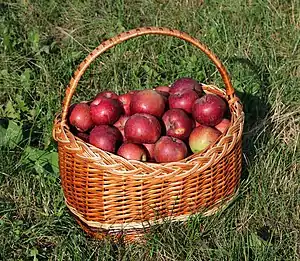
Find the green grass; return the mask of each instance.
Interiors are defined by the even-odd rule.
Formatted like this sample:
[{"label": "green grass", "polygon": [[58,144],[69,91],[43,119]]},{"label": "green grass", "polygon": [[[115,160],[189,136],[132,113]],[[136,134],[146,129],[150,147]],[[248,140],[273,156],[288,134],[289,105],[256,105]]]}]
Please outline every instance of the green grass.
[{"label": "green grass", "polygon": [[[275,1],[250,0],[222,1],[198,1],[138,0],[65,1],[24,0],[0,3],[0,87],[1,113],[0,137],[1,151],[0,158],[0,260],[266,260],[300,260],[300,141],[300,4],[297,0]],[[196,217],[188,222],[187,226],[180,224],[165,224],[152,230],[148,236],[146,244],[115,244],[109,241],[97,241],[87,237],[78,226],[64,205],[56,159],[56,144],[52,139],[51,133],[54,116],[60,109],[66,86],[77,65],[99,44],[104,40],[126,30],[148,25],[172,27],[184,31],[206,43],[222,60],[230,73],[235,88],[244,105],[246,116],[244,139],[244,160],[243,175],[239,196],[227,209],[211,217]],[[168,84],[178,77],[188,75],[202,81],[223,86],[221,79],[212,63],[197,50],[182,41],[164,37],[147,36],[131,40],[114,48],[101,56],[87,71],[79,85],[73,100],[91,99],[97,91],[107,89],[122,92],[132,89],[149,88],[158,84]]]}]

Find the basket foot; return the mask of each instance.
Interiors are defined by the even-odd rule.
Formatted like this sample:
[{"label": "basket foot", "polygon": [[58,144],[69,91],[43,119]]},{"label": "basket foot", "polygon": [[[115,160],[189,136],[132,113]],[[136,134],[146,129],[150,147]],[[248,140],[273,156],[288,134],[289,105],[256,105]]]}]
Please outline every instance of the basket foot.
[{"label": "basket foot", "polygon": [[[114,242],[123,243],[127,244],[130,243],[135,243],[137,242],[142,244],[146,242],[146,234],[150,232],[150,227],[146,227],[141,229],[137,229],[115,230],[110,230],[98,228],[94,228],[89,226],[79,218],[75,215],[74,215],[77,222],[84,231],[90,236],[96,239],[101,240],[110,240]],[[228,206],[235,198],[238,193],[238,190],[234,195],[230,197],[224,202],[218,204],[205,211],[200,212],[194,214],[200,214],[203,216],[210,216],[215,214],[228,207]],[[180,221],[175,218],[174,221],[183,222],[185,223],[188,220]]]}]

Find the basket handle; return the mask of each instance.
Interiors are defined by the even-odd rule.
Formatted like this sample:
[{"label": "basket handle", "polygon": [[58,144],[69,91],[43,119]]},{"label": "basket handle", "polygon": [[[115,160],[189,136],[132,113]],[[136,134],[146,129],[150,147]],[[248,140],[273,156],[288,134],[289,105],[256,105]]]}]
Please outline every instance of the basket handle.
[{"label": "basket handle", "polygon": [[190,43],[198,48],[207,55],[217,68],[223,80],[224,84],[226,88],[226,93],[229,97],[234,95],[234,89],[231,83],[229,75],[226,69],[217,56],[209,50],[209,48],[200,42],[196,39],[183,32],[177,30],[160,27],[142,27],[122,33],[112,38],[107,40],[102,43],[94,50],[81,62],[70,81],[66,91],[65,97],[63,101],[62,123],[65,123],[69,108],[72,97],[75,91],[79,81],[81,77],[88,67],[98,56],[114,46],[127,40],[133,38],[140,36],[149,34],[162,35],[172,36],[186,41]]}]

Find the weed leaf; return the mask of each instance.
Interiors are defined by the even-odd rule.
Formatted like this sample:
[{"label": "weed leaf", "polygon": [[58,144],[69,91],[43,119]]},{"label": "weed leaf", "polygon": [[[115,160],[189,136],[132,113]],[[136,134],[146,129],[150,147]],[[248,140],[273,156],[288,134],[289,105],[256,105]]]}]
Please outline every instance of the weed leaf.
[{"label": "weed leaf", "polygon": [[7,129],[2,126],[0,126],[0,136],[1,134],[0,141],[0,146],[4,146],[5,145],[9,147],[11,149],[13,149],[22,141],[23,137],[22,128],[22,124],[17,123],[14,121],[10,120],[8,123]]}]

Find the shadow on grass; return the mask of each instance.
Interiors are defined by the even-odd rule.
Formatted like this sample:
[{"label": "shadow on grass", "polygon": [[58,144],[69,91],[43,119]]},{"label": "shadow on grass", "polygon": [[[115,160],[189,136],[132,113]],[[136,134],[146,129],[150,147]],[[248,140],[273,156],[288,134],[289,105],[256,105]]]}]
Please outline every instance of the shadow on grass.
[{"label": "shadow on grass", "polygon": [[[270,76],[266,69],[256,65],[250,60],[246,58],[235,58],[229,58],[228,62],[233,64],[237,63],[241,65],[246,69],[251,71],[251,74],[256,76],[259,87],[257,94],[250,94],[246,88],[243,92],[236,90],[236,94],[240,99],[243,105],[243,109],[245,114],[245,119],[243,137],[243,169],[242,174],[241,181],[247,180],[249,176],[248,168],[253,162],[257,153],[257,149],[255,145],[263,143],[267,141],[266,137],[270,137],[270,133],[267,122],[267,116],[270,114],[271,106],[268,101],[268,97],[270,92],[270,85],[269,78]],[[251,85],[251,82],[248,84]]]},{"label": "shadow on grass", "polygon": [[[268,101],[270,91],[270,84],[269,80],[270,76],[266,69],[260,65],[258,66],[248,59],[244,58],[227,58],[228,63],[241,65],[255,79],[251,82],[241,91],[235,90],[242,103],[245,116],[244,130],[243,137],[243,164],[241,181],[246,183],[243,187],[243,191],[251,188],[246,184],[251,182],[250,171],[250,167],[254,164],[258,151],[264,144],[268,142],[270,135],[270,126],[267,119],[271,109],[271,105]],[[171,225],[167,223],[156,227],[152,228],[149,241],[152,246],[159,243],[164,246],[175,244],[177,248],[182,248],[182,253],[186,253],[183,250],[189,248],[190,241],[194,239],[201,242],[201,245],[206,246],[210,249],[217,250],[220,248],[212,234],[216,233],[214,225],[219,226],[215,223],[221,220],[212,218],[207,219],[200,215],[196,215],[189,221],[187,226],[177,223]],[[262,240],[267,241],[272,240],[273,235],[270,228],[266,226],[257,227],[257,231],[250,234],[258,237]],[[250,248],[248,256],[250,261],[256,259],[256,253]],[[259,86],[258,90],[253,95],[251,84],[255,84]],[[235,199],[229,207],[236,208]],[[243,196],[237,198],[238,201],[243,200]],[[216,215],[222,215],[222,211]],[[202,254],[206,257],[206,252]],[[218,228],[221,229],[222,225]]]}]

